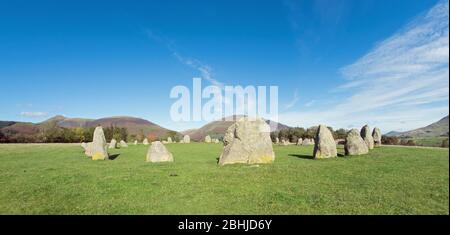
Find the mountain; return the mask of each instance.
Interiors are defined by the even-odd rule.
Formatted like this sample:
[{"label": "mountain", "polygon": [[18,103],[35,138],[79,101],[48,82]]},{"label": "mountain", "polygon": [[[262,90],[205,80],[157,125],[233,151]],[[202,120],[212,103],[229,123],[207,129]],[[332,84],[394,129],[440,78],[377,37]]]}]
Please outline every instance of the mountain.
[{"label": "mountain", "polygon": [[14,124],[1,128],[0,128],[3,133],[15,134],[19,134],[27,136],[33,135],[40,132],[38,131],[40,130],[38,125],[32,123],[14,122],[12,123]]},{"label": "mountain", "polygon": [[145,135],[152,135],[160,137],[165,137],[169,132],[177,133],[173,131],[165,128],[144,119],[124,116],[118,117],[110,117],[98,119],[69,118],[59,115],[37,124],[30,123],[8,122],[4,121],[0,122],[0,128],[2,132],[7,133],[14,134],[31,135],[39,133],[40,129],[46,125],[53,123],[60,127],[67,128],[75,128],[79,127],[86,128],[95,127],[100,125],[105,128],[111,126],[127,128],[129,135],[136,135],[142,133]]},{"label": "mountain", "polygon": [[115,117],[109,117],[93,120],[94,119],[71,118],[62,118],[56,119],[58,126],[67,128],[71,128],[82,127],[86,128],[99,126],[99,125],[105,128],[111,126],[119,127],[127,129],[130,135],[136,135],[142,132],[146,135],[164,136],[173,131],[162,127],[156,124],[144,119],[126,116],[119,116]]},{"label": "mountain", "polygon": [[[220,120],[211,122],[198,129],[193,129],[187,130],[182,132],[182,134],[190,136],[193,140],[199,141],[204,140],[205,136],[209,135],[214,138],[222,137],[228,129],[235,121],[227,121],[230,120],[238,120],[239,118],[245,116],[236,115],[238,116],[233,116],[228,118],[224,118]],[[289,126],[269,120],[265,121],[271,126],[271,132],[289,128]]]},{"label": "mountain", "polygon": [[393,132],[393,131],[386,134],[386,136],[408,137],[436,137],[449,136],[449,116],[446,116],[440,120],[425,127],[420,128],[404,132]]},{"label": "mountain", "polygon": [[83,127],[89,127],[93,126],[88,124],[96,120],[92,119],[74,118],[66,118],[62,120],[60,120],[58,121],[58,125],[62,127],[70,128]]},{"label": "mountain", "polygon": [[38,123],[38,125],[43,124],[41,125],[53,122],[58,122],[66,119],[67,118],[61,115],[57,115],[57,116],[52,117],[40,123]]},{"label": "mountain", "polygon": [[403,133],[401,132],[395,131],[391,131],[387,133],[386,132],[385,136],[399,136]]},{"label": "mountain", "polygon": [[61,115],[59,115],[54,117],[53,117],[42,122],[37,125],[44,125],[52,122],[56,122],[58,126],[68,128],[84,127],[88,127],[88,123],[95,120],[93,119],[73,118],[71,118],[65,117]]},{"label": "mountain", "polygon": [[0,129],[2,129],[2,128],[10,126],[15,124],[18,122],[10,121],[0,121]]},{"label": "mountain", "polygon": [[169,133],[174,131],[164,128],[158,125],[147,120],[133,117],[121,116],[123,117],[111,117],[98,119],[96,120],[86,122],[87,127],[94,127],[100,125],[104,127],[112,126],[123,127],[127,128],[129,134],[138,134],[142,131],[145,135],[149,135],[149,134],[157,136],[163,137]]}]

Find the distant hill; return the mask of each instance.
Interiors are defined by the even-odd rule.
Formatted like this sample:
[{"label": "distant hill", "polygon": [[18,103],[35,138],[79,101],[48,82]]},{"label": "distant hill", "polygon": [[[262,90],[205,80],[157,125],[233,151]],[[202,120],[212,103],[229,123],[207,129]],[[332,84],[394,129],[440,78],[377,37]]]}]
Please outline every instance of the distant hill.
[{"label": "distant hill", "polygon": [[62,118],[57,119],[58,126],[67,128],[86,127],[95,127],[100,125],[105,128],[111,126],[119,127],[123,128],[127,128],[129,134],[133,135],[133,134],[137,135],[142,131],[146,135],[164,136],[168,134],[171,130],[162,127],[156,124],[144,119],[126,116],[119,116],[115,117],[109,117],[93,120],[94,119],[71,118]]},{"label": "distant hill", "polygon": [[144,119],[122,116],[124,117],[112,117],[99,119],[87,122],[86,125],[89,127],[94,127],[100,125],[105,127],[112,126],[123,127],[127,128],[129,134],[139,134],[142,130],[145,135],[149,135],[149,134],[157,136],[163,137],[169,133],[174,131],[164,128],[156,124]]},{"label": "distant hill", "polygon": [[33,135],[37,133],[39,133],[39,126],[32,123],[14,122],[14,124],[1,128],[1,131],[5,133],[18,134],[27,135]]},{"label": "distant hill", "polygon": [[[182,132],[182,134],[189,135],[193,140],[200,141],[204,139],[208,134],[214,138],[222,137],[228,129],[235,121],[227,121],[230,120],[236,120],[244,116],[237,115],[239,116],[233,116],[233,118],[226,118],[216,121],[211,122],[198,129],[193,129],[187,130]],[[283,124],[268,120],[265,121],[271,126],[271,132],[289,128],[289,126]]]},{"label": "distant hill", "polygon": [[61,115],[57,115],[57,116],[52,117],[40,123],[38,123],[38,125],[43,124],[45,124],[53,122],[58,122],[66,119],[67,118]]},{"label": "distant hill", "polygon": [[429,137],[444,137],[444,136],[448,137],[449,135],[449,116],[446,116],[440,120],[425,127],[420,128],[404,132],[395,132],[393,131],[386,134],[386,136],[408,137],[418,138]]},{"label": "distant hill", "polygon": [[386,132],[385,136],[397,136],[401,135],[402,132],[395,131],[391,131],[387,133]]},{"label": "distant hill", "polygon": [[2,129],[2,128],[10,126],[15,124],[18,122],[10,121],[0,121],[0,129]]},{"label": "distant hill", "polygon": [[160,126],[144,119],[132,117],[110,117],[98,119],[69,118],[59,115],[42,122],[34,124],[32,123],[24,123],[1,121],[0,124],[0,130],[5,133],[28,135],[38,134],[41,128],[47,124],[54,122],[57,126],[65,128],[75,128],[80,127],[84,128],[95,127],[100,125],[105,128],[111,126],[127,128],[129,135],[136,135],[142,133],[145,135],[152,135],[160,137],[164,137],[171,132],[175,132]]},{"label": "distant hill", "polygon": [[43,124],[51,122],[56,122],[58,126],[68,128],[87,127],[91,127],[90,123],[96,120],[94,119],[74,118],[69,118],[62,116],[58,116],[51,118],[39,124]]}]

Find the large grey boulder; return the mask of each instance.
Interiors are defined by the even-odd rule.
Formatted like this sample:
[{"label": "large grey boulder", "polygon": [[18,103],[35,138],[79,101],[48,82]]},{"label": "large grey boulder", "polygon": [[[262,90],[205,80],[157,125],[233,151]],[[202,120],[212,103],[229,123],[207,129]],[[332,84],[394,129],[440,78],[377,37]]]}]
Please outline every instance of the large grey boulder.
[{"label": "large grey boulder", "polygon": [[356,129],[351,129],[347,134],[345,141],[345,147],[344,145],[346,155],[358,155],[367,154],[369,151],[368,146],[360,135],[360,132]]},{"label": "large grey boulder", "polygon": [[86,144],[85,151],[85,155],[90,156],[88,157],[92,157],[93,142],[89,142]]},{"label": "large grey boulder", "polygon": [[85,151],[87,148],[87,143],[83,142],[82,141],[81,146]]},{"label": "large grey boulder", "polygon": [[95,128],[93,139],[91,152],[92,156],[92,160],[105,160],[109,159],[108,152],[107,153],[108,144],[107,144],[103,130],[101,126],[99,126]]},{"label": "large grey boulder", "polygon": [[308,138],[305,138],[305,140],[303,140],[302,145],[306,146],[307,145],[313,145],[314,144],[312,140]]},{"label": "large grey boulder", "polygon": [[120,146],[121,148],[125,148],[128,147],[128,144],[123,140],[120,141]]},{"label": "large grey boulder", "polygon": [[92,142],[87,143],[83,142],[82,144],[81,142],[81,146],[84,150],[85,155],[89,156],[90,158],[92,155]]},{"label": "large grey boulder", "polygon": [[297,143],[295,144],[300,145],[304,144],[303,143],[303,139],[302,138],[298,138]]},{"label": "large grey boulder", "polygon": [[368,147],[369,151],[370,150],[374,148],[374,140],[370,132],[370,129],[368,125],[364,125],[366,126],[363,126],[360,132],[360,134],[363,139]]},{"label": "large grey boulder", "polygon": [[112,139],[109,145],[109,149],[115,149],[117,146],[117,141],[114,139]]},{"label": "large grey boulder", "polygon": [[208,134],[205,138],[205,143],[211,143],[212,141],[210,136]]},{"label": "large grey boulder", "polygon": [[183,138],[183,143],[187,143],[185,144],[190,143],[190,136],[189,135],[185,135]]},{"label": "large grey boulder", "polygon": [[326,125],[319,125],[319,126],[316,133],[315,140],[314,144],[315,143],[313,155],[315,159],[337,157],[337,150],[335,141],[331,132]]},{"label": "large grey boulder", "polygon": [[149,145],[149,142],[147,138],[146,137],[143,141],[144,146],[145,145]]},{"label": "large grey boulder", "polygon": [[256,118],[243,117],[229,127],[224,138],[224,149],[219,160],[219,165],[233,164],[238,163],[250,164],[271,163],[275,160],[275,156],[270,135],[270,126],[262,119]]},{"label": "large grey boulder", "polygon": [[374,146],[377,147],[381,146],[381,136],[382,138],[381,130],[377,127],[376,127],[373,129],[372,136],[374,140]]},{"label": "large grey boulder", "polygon": [[173,162],[173,156],[167,149],[160,141],[155,141],[154,143],[153,141],[147,153],[146,160],[148,162]]}]

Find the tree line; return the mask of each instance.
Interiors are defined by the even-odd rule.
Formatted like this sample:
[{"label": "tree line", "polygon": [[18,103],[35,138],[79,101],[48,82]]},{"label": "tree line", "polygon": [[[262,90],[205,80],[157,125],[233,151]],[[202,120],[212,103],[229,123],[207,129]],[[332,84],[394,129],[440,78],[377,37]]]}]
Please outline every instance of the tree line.
[{"label": "tree line", "polygon": [[[417,144],[415,140],[407,138],[401,138],[394,136],[382,136],[382,144],[387,145],[395,145],[414,146],[423,146],[423,144]],[[445,148],[449,148],[449,140],[450,139],[446,138],[439,143],[439,142],[432,145],[427,145],[425,146],[440,147]]]},{"label": "tree line", "polygon": [[[314,126],[306,129],[301,127],[289,128],[283,129],[279,131],[272,132],[270,136],[273,142],[276,142],[276,138],[278,138],[280,142],[284,140],[288,141],[292,143],[296,143],[299,138],[305,139],[308,138],[314,138],[318,127]],[[394,145],[415,146],[419,145],[413,139],[409,139],[401,138],[393,136],[388,136],[382,135],[382,144],[387,145]],[[341,128],[336,130],[335,131],[332,127],[328,127],[332,134],[335,140],[344,140],[346,137],[349,130]],[[442,140],[442,142],[438,147],[449,148],[449,142],[448,138]]]},{"label": "tree line", "polygon": [[[66,128],[58,126],[56,122],[50,122],[41,125],[36,129],[35,133],[21,133],[16,131],[8,130],[6,131],[0,130],[0,143],[72,143],[91,142],[93,138],[95,127],[83,128],[84,127],[70,128]],[[119,141],[122,140],[128,141],[131,136],[129,136],[127,129],[123,127],[109,126],[104,129],[105,138],[109,141],[113,138]]]},{"label": "tree line", "polygon": [[[310,139],[315,137],[318,128],[319,127],[315,126],[306,129],[301,127],[289,128],[284,129],[277,131],[271,133],[271,138],[274,143],[278,137],[279,141],[281,141],[285,140],[291,142],[291,143],[295,143],[297,142],[299,138],[306,139],[306,138]],[[334,139],[345,139],[345,138],[347,134],[347,130],[342,128],[337,130],[333,130],[332,126],[327,128],[332,132]]]}]

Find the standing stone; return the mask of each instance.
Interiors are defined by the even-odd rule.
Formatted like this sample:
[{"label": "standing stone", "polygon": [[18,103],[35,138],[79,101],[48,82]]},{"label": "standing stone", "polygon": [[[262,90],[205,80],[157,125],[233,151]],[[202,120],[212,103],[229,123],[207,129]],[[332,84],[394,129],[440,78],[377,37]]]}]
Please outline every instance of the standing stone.
[{"label": "standing stone", "polygon": [[138,141],[136,139],[134,142],[134,145],[138,145]]},{"label": "standing stone", "polygon": [[149,145],[149,142],[147,138],[146,137],[143,141],[144,146],[145,145]]},{"label": "standing stone", "polygon": [[276,137],[275,142],[275,144],[279,144],[279,142],[280,142],[278,137]]},{"label": "standing stone", "polygon": [[303,143],[303,139],[302,138],[298,138],[297,143],[297,145],[302,145]]},{"label": "standing stone", "polygon": [[120,141],[120,146],[121,148],[125,148],[128,147],[128,144],[123,140]]},{"label": "standing stone", "polygon": [[185,135],[183,138],[183,143],[190,143],[190,136],[189,135]]},{"label": "standing stone", "polygon": [[173,141],[171,137],[168,137],[167,139],[167,143],[173,143]]},{"label": "standing stone", "polygon": [[90,142],[86,144],[85,152],[85,156],[86,155],[90,157],[92,157],[93,142]]},{"label": "standing stone", "polygon": [[315,143],[313,155],[315,159],[337,157],[337,151],[336,144],[333,137],[331,132],[328,128],[328,127],[324,125],[320,125],[317,131],[315,138]]},{"label": "standing stone", "polygon": [[312,145],[313,144],[311,140],[312,139],[307,138],[306,137],[304,141],[303,139],[302,145],[306,145],[304,146],[308,145]]},{"label": "standing stone", "polygon": [[160,141],[155,141],[154,143],[153,141],[147,153],[146,160],[148,162],[173,162],[173,156],[167,149]]},{"label": "standing stone", "polygon": [[82,141],[81,146],[85,151],[87,148],[87,143],[83,142]]},{"label": "standing stone", "polygon": [[109,149],[115,149],[117,146],[117,141],[114,139],[112,139],[109,145]]},{"label": "standing stone", "polygon": [[92,146],[92,160],[108,160],[109,158],[107,150],[108,144],[107,144],[103,130],[101,126],[99,126],[95,128]]},{"label": "standing stone", "polygon": [[205,138],[205,143],[211,143],[211,141],[212,141],[210,136],[208,134]]},{"label": "standing stone", "polygon": [[289,141],[288,141],[284,139],[282,141],[282,145],[285,146],[289,145]]},{"label": "standing stone", "polygon": [[220,157],[219,162],[221,166],[228,164],[243,163],[248,164],[271,163],[274,161],[275,157],[270,136],[270,126],[263,120],[259,118],[256,119],[247,117],[243,117],[229,127],[224,138],[224,149]]},{"label": "standing stone", "polygon": [[345,154],[348,155],[358,155],[367,154],[369,151],[368,147],[363,139],[360,135],[359,131],[356,129],[351,129],[347,134],[347,136],[345,140]]},{"label": "standing stone", "polygon": [[363,126],[360,132],[360,134],[363,139],[368,147],[369,150],[372,150],[374,147],[374,140],[371,134],[370,133],[370,129],[368,125],[364,125],[366,126]]},{"label": "standing stone", "polygon": [[218,139],[214,139],[213,143],[214,142],[216,144],[220,143],[219,142],[219,140]]},{"label": "standing stone", "polygon": [[374,146],[377,147],[381,146],[381,139],[382,135],[380,129],[377,127],[376,127],[373,129],[372,136],[374,140]]},{"label": "standing stone", "polygon": [[179,143],[184,144],[184,140],[183,139],[179,141],[181,142]]}]

